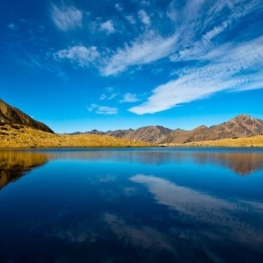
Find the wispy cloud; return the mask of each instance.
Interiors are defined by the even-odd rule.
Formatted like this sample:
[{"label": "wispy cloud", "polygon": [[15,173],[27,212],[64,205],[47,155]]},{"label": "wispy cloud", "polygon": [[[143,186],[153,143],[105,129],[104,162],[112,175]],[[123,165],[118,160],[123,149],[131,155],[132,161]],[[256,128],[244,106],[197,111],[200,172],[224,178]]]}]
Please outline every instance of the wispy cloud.
[{"label": "wispy cloud", "polygon": [[[200,35],[197,29],[201,26],[191,22],[195,16],[194,12],[189,19],[189,26],[184,24],[180,30],[188,32],[183,43],[180,38],[175,44],[174,53],[169,57],[171,61],[177,63],[188,61],[187,67],[176,68],[173,72],[178,77],[161,85],[152,90],[152,93],[146,101],[140,105],[130,108],[129,111],[139,114],[152,113],[163,111],[182,103],[192,102],[191,101],[208,97],[217,92],[229,90],[238,91],[259,88],[263,88],[263,79],[262,48],[263,36],[255,36],[251,39],[240,39],[236,42],[235,38],[240,37],[236,31],[231,41],[222,42],[222,36],[226,37],[229,32],[232,32],[234,26],[237,26],[240,20],[245,16],[255,10],[259,3],[257,0],[251,1],[245,8],[241,8],[242,2],[237,0],[229,6],[228,1],[223,1],[217,2],[208,9],[206,18],[203,21],[204,24],[209,22],[213,27],[209,30],[205,31]],[[199,10],[204,7],[204,1],[197,1],[194,3],[187,3],[185,10],[192,9],[191,4],[197,5],[194,10]],[[230,15],[225,17],[222,13],[224,9],[229,9]],[[221,12],[219,22],[215,12]],[[178,12],[174,14],[173,19],[178,19]],[[199,17],[199,24],[203,20]]]},{"label": "wispy cloud", "polygon": [[99,99],[102,100],[110,100],[114,99],[117,95],[117,94],[114,89],[115,88],[109,87],[108,88],[107,87],[102,95],[101,95]]},{"label": "wispy cloud", "polygon": [[110,115],[116,115],[118,113],[118,109],[115,107],[101,106],[100,105],[96,111],[97,114]]},{"label": "wispy cloud", "polygon": [[136,102],[140,99],[138,99],[136,94],[129,93],[125,93],[127,94],[124,94],[124,96],[122,100],[120,100],[120,102],[125,103]]},{"label": "wispy cloud", "polygon": [[92,104],[86,109],[90,112],[94,112],[98,114],[105,115],[114,115],[118,114],[118,109],[116,107],[102,106],[96,104]]},{"label": "wispy cloud", "polygon": [[[133,38],[126,38],[122,43],[117,41],[114,47],[102,46],[94,47],[76,46],[58,51],[54,56],[57,60],[66,59],[81,67],[87,66],[91,64],[98,68],[102,76],[115,76],[129,69],[133,70],[147,64],[151,64],[152,72],[156,70],[154,62],[159,61],[158,67],[174,68],[167,76],[170,80],[154,88],[145,102],[129,109],[132,113],[140,114],[160,112],[171,108],[177,105],[208,97],[219,91],[238,91],[263,87],[262,44],[262,36],[258,30],[251,34],[249,30],[254,24],[244,26],[243,22],[245,18],[259,12],[260,0],[234,0],[230,2],[226,0],[208,2],[203,0],[192,1],[188,0],[178,7],[178,1],[173,0],[166,11],[162,13],[162,19],[170,30],[163,29],[162,23],[156,23],[160,17],[150,11],[149,1],[140,1],[140,9],[136,12],[124,13],[122,17],[135,26],[134,34],[130,34]],[[81,11],[64,5],[59,7],[53,5],[53,13],[62,18],[56,21],[67,21],[58,25],[63,30],[80,26],[82,17]],[[108,34],[114,33],[118,24],[113,18],[102,23],[102,18],[98,18],[94,24],[97,32],[104,31]],[[81,16],[75,15],[78,19],[63,18],[66,13],[72,14],[79,11]],[[130,94],[121,102],[135,101]],[[114,7],[120,11],[123,7],[117,2]],[[101,100],[107,99],[106,94],[102,94]],[[243,8],[245,2],[247,8]]]},{"label": "wispy cloud", "polygon": [[90,112],[92,112],[100,106],[96,104],[91,104],[88,108],[87,106],[87,110]]},{"label": "wispy cloud", "polygon": [[100,55],[96,47],[93,46],[89,48],[87,48],[83,46],[73,46],[72,48],[66,49],[61,50],[54,54],[54,58],[57,60],[62,60],[66,59],[73,63],[75,63],[79,66],[82,67],[89,66],[89,64],[95,61],[99,56]]},{"label": "wispy cloud", "polygon": [[150,18],[144,10],[139,10],[138,13],[138,15],[141,21],[144,25],[149,26],[151,23]]},{"label": "wispy cloud", "polygon": [[[205,61],[209,58],[209,63],[202,66],[194,67],[185,69],[178,72],[178,78],[161,85],[154,89],[151,96],[141,105],[130,108],[129,111],[133,112],[137,114],[153,113],[169,109],[179,104],[189,102],[197,99],[201,99],[210,96],[219,91],[229,90],[238,91],[246,89],[253,89],[263,87],[263,79],[262,74],[263,70],[262,61],[263,61],[262,46],[263,36],[246,43],[241,43],[236,46],[230,46],[220,47],[212,50],[206,54],[197,55],[199,61]],[[188,56],[184,54],[186,60],[189,56],[193,60],[193,54],[189,53]],[[246,73],[250,70],[250,74]]]},{"label": "wispy cloud", "polygon": [[115,30],[114,25],[112,20],[109,20],[105,22],[100,25],[100,28],[103,32],[104,30],[107,34],[111,34],[115,32]]},{"label": "wispy cloud", "polygon": [[103,64],[100,68],[102,75],[106,76],[115,75],[126,70],[129,66],[140,65],[146,64],[157,60],[165,57],[171,54],[174,50],[174,45],[177,39],[177,35],[174,35],[165,39],[158,35],[153,32],[149,32],[135,41],[121,49],[119,49],[110,57],[105,59]]},{"label": "wispy cloud", "polygon": [[131,15],[128,15],[124,17],[133,25],[137,24],[136,23],[136,22],[135,18]]},{"label": "wispy cloud", "polygon": [[51,17],[54,23],[59,29],[63,31],[72,30],[82,26],[82,22],[83,16],[82,11],[79,10],[72,6],[68,6],[63,3],[61,5],[57,5],[53,4],[51,10]]}]

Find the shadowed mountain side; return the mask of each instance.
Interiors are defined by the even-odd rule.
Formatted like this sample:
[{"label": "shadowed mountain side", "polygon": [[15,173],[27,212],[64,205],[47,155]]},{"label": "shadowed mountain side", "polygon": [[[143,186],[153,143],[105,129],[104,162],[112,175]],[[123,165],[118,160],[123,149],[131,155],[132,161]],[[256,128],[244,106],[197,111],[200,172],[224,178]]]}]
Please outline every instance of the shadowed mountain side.
[{"label": "shadowed mountain side", "polygon": [[27,126],[36,129],[52,133],[54,132],[46,125],[40,122],[33,119],[29,116],[18,109],[14,107],[9,105],[2,100],[0,98],[0,123],[1,125],[6,124],[17,124]]},{"label": "shadowed mountain side", "polygon": [[49,160],[49,158],[47,154],[36,153],[30,152],[24,152],[4,151],[0,151],[0,189],[1,189],[9,183],[17,180],[28,172],[32,169],[43,165]]},{"label": "shadowed mountain side", "polygon": [[227,138],[237,138],[250,136],[259,134],[263,133],[263,121],[259,119],[253,118],[247,115],[240,115],[227,122],[209,127],[209,128],[203,125],[192,130],[186,131],[178,129],[170,133],[161,143],[187,143],[197,141],[217,140]]}]

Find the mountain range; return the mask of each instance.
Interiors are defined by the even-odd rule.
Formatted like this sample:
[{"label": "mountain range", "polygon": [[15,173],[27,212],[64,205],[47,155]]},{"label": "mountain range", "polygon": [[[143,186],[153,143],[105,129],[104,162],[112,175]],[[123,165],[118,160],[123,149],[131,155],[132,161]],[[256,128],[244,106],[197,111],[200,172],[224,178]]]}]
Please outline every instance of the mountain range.
[{"label": "mountain range", "polygon": [[158,144],[176,143],[180,144],[185,143],[199,141],[218,140],[218,139],[246,137],[261,134],[263,133],[263,120],[251,117],[248,115],[242,114],[226,122],[216,125],[209,127],[203,125],[196,128],[192,130],[183,130],[178,128],[174,130],[160,126],[147,126],[139,128],[135,130],[131,129],[125,130],[119,130],[103,132],[95,130],[90,131],[85,133],[91,134],[95,134],[108,135],[120,138],[127,138],[132,140],[136,140]]},{"label": "mountain range", "polygon": [[[75,132],[70,135],[83,134],[87,134],[106,135],[119,138],[128,139],[134,141],[140,141],[155,144],[181,144],[200,141],[216,140],[230,138],[236,139],[237,138],[246,137],[261,134],[263,134],[263,120],[257,119],[244,114],[242,114],[226,122],[209,127],[202,125],[192,130],[177,129],[173,130],[162,126],[147,126],[136,129],[118,130],[112,130],[105,132],[96,130],[96,129],[86,132]],[[48,126],[41,122],[35,120],[15,107],[11,106],[0,99],[0,127],[6,124],[13,125],[21,125],[51,133],[54,133]]]}]

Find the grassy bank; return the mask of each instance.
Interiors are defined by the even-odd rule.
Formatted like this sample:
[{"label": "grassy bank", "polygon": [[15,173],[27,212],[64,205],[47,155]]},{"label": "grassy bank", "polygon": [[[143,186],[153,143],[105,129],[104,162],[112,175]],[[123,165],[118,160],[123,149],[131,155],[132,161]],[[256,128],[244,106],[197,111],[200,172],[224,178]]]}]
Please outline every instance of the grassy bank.
[{"label": "grassy bank", "polygon": [[263,135],[256,135],[258,136],[253,136],[249,137],[232,139],[223,139],[219,140],[205,141],[193,142],[182,144],[167,144],[167,146],[175,146],[194,147],[242,147],[263,147]]},{"label": "grassy bank", "polygon": [[77,135],[55,134],[49,133],[23,126],[19,125],[4,125],[0,127],[0,148],[53,148],[76,147],[142,147],[153,146],[148,143],[117,138],[109,136],[99,135],[83,134]]}]

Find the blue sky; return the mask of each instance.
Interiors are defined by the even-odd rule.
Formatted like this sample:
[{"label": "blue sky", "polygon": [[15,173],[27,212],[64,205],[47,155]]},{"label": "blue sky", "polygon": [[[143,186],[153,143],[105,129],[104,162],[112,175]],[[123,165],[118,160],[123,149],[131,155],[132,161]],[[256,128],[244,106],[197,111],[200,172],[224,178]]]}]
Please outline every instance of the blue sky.
[{"label": "blue sky", "polygon": [[73,0],[69,1],[31,0],[1,0],[0,7],[1,58],[0,79],[0,98],[24,111],[34,118],[45,123],[57,132],[87,131],[92,129],[107,130],[135,128],[148,125],[161,125],[171,128],[190,129],[202,124],[210,126],[227,120],[239,114],[245,113],[263,119],[263,9],[262,0],[127,0],[123,1],[105,0]]}]

